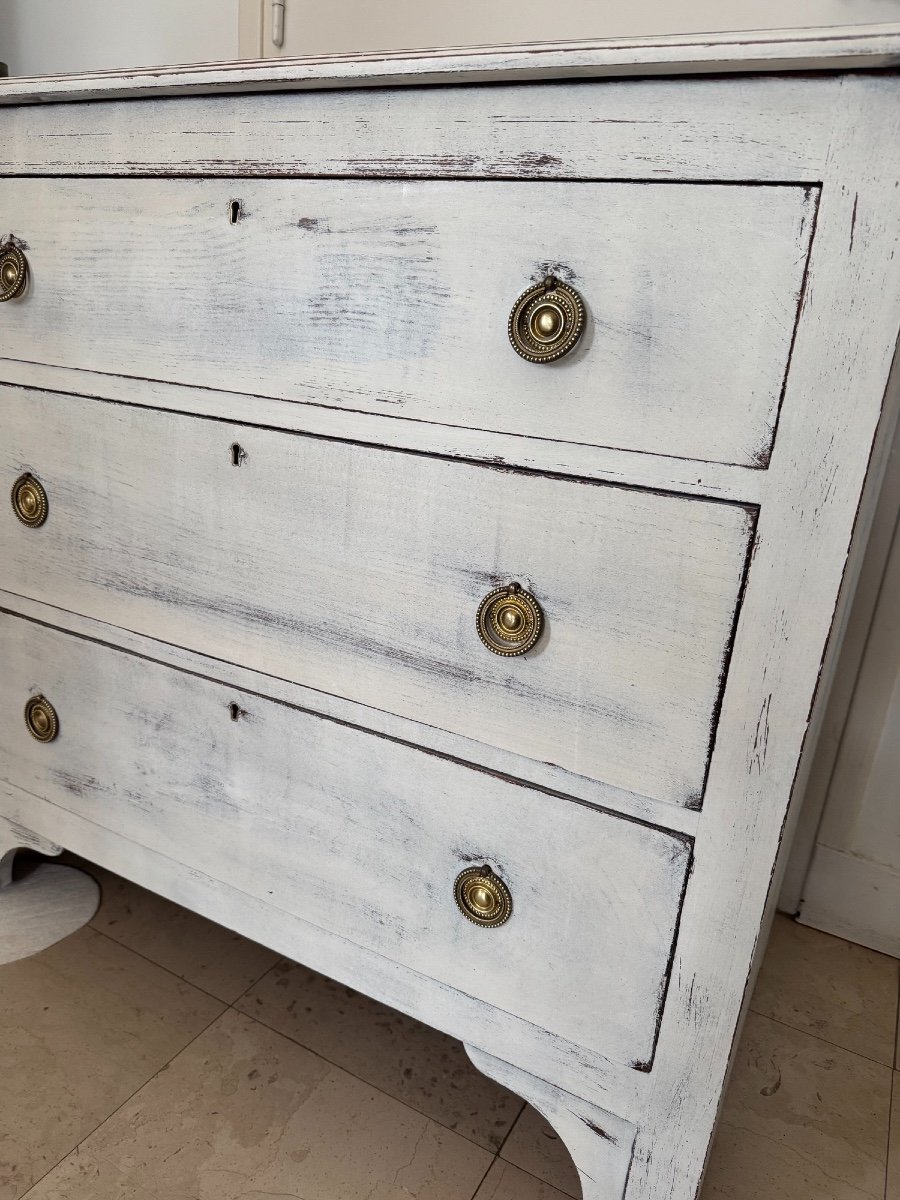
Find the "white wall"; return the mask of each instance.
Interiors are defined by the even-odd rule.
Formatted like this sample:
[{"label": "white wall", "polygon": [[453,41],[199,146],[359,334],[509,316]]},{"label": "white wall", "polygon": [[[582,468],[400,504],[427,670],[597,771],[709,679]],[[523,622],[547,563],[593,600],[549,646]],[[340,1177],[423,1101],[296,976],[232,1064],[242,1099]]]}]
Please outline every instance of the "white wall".
[{"label": "white wall", "polygon": [[803,883],[799,915],[800,921],[900,957],[900,519],[900,434],[899,430],[880,502],[870,553],[879,552],[879,524],[891,525],[893,534],[858,677],[829,781],[823,815],[818,828],[811,868]]},{"label": "white wall", "polygon": [[[426,46],[643,35],[650,34],[900,20],[900,0],[686,0],[677,4],[667,0],[582,0],[570,5],[549,5],[546,0],[322,0],[285,0],[285,44],[279,51],[270,40],[270,0],[0,0],[0,61],[8,62],[11,75],[41,74],[265,56]],[[238,43],[239,6],[244,26]]]},{"label": "white wall", "polygon": [[[283,45],[278,49],[271,40],[271,0],[240,0],[248,13],[246,32],[262,8],[265,26],[261,45],[263,57],[359,51],[614,37],[881,22],[900,19],[900,0],[679,0],[580,0],[560,5],[543,0],[327,0],[285,0]],[[260,42],[244,33],[241,56],[259,56]]]},{"label": "white wall", "polygon": [[238,0],[0,0],[0,60],[8,63],[10,74],[29,75],[230,59],[238,57]]}]

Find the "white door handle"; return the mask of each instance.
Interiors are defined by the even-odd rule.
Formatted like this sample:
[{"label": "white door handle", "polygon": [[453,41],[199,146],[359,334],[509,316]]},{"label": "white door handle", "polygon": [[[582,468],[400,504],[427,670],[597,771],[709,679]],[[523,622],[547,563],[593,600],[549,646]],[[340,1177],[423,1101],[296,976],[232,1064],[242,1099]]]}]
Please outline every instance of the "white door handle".
[{"label": "white door handle", "polygon": [[284,0],[272,0],[272,43],[277,47],[282,47],[284,43],[284,28],[285,6]]}]

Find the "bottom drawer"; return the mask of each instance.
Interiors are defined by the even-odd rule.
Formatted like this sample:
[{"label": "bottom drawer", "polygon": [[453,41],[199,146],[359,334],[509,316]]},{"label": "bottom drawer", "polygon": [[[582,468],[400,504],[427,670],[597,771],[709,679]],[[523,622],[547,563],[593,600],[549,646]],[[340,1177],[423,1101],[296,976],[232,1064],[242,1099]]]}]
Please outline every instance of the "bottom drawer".
[{"label": "bottom drawer", "polygon": [[[689,839],[577,804],[388,739],[8,615],[0,617],[0,772],[7,782],[366,948],[620,1063],[646,1070],[652,1057],[690,855]],[[504,924],[481,928],[465,917],[456,903],[455,885],[463,870],[487,864],[512,895],[512,913]],[[38,693],[51,703],[58,717],[57,737],[43,743],[30,736],[22,713]]]}]

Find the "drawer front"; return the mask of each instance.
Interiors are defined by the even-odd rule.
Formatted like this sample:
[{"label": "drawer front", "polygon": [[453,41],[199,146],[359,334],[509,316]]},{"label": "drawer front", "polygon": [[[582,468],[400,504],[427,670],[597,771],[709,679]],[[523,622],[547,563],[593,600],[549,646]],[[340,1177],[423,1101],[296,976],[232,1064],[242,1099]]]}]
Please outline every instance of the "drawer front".
[{"label": "drawer front", "polygon": [[[8,389],[1,455],[9,487],[21,472],[33,472],[48,492],[49,514],[41,528],[27,528],[9,508],[0,521],[0,583],[9,590],[484,742],[637,793],[692,807],[700,804],[719,694],[754,520],[741,506],[556,478],[247,427],[80,398]],[[538,647],[523,657],[501,658],[481,645],[475,615],[485,594],[514,581],[535,594],[546,621]]]},{"label": "drawer front", "polygon": [[[817,193],[798,186],[607,183],[514,183],[287,180],[19,180],[0,181],[4,225],[26,244],[31,278],[24,296],[0,310],[0,353],[6,357],[270,396],[449,425],[756,466],[768,461],[798,307]],[[556,363],[535,365],[515,355],[506,324],[517,295],[550,272],[574,284],[588,308],[587,329],[574,352]]]},{"label": "drawer front", "polygon": [[[7,615],[0,619],[0,764],[8,782],[194,869],[619,1062],[646,1064],[650,1060],[690,855],[687,839],[534,791],[402,745]],[[490,865],[512,894],[512,916],[498,928],[480,928],[463,917],[454,900],[454,880],[473,865]],[[38,691],[58,713],[58,736],[45,745],[28,736],[23,705]]]}]

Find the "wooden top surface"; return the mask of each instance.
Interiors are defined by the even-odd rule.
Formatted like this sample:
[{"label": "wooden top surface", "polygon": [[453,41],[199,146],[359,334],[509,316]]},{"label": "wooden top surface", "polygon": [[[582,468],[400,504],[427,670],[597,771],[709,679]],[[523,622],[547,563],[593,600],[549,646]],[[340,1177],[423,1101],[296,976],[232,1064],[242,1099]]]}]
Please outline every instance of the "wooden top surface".
[{"label": "wooden top surface", "polygon": [[389,52],[144,68],[98,73],[13,78],[0,81],[0,105],[181,95],[387,86],[718,73],[882,69],[900,67],[900,22],[857,26],[574,42],[543,43],[479,48]]}]

